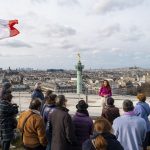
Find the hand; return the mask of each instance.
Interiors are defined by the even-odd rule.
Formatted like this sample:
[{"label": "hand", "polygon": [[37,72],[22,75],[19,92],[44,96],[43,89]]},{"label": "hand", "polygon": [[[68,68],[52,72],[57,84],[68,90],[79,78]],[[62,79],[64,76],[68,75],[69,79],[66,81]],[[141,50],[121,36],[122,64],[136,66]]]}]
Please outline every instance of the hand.
[{"label": "hand", "polygon": [[15,103],[13,103],[12,106],[15,107],[20,107]]}]

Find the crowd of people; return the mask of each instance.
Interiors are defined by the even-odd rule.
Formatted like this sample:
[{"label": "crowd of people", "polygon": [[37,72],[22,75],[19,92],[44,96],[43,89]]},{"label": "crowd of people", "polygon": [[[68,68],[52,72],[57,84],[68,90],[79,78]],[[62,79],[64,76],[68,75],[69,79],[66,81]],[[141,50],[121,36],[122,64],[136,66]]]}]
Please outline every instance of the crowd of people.
[{"label": "crowd of people", "polygon": [[137,95],[138,103],[134,106],[132,100],[124,100],[122,105],[124,113],[121,116],[119,110],[114,104],[114,100],[112,96],[111,88],[108,81],[105,79],[99,91],[99,95],[101,98],[102,110],[101,115],[97,117],[97,119],[93,121],[89,114],[88,109],[88,104],[83,100],[79,100],[76,106],[77,111],[72,117],[69,113],[69,111],[67,108],[67,98],[63,95],[57,95],[52,92],[54,91],[48,90],[44,95],[41,87],[41,83],[37,83],[33,92],[31,96],[31,100],[29,105],[29,109],[24,111],[19,115],[19,119],[16,121],[16,116],[18,113],[18,106],[12,103],[12,91],[10,83],[5,83],[2,88],[0,95],[0,138],[2,150],[9,150],[11,142],[13,138],[14,134],[14,129],[17,128],[22,134],[23,146],[25,150],[146,150],[150,142],[150,123],[148,117],[150,113],[150,107],[148,103],[146,103],[146,97],[144,93],[140,93]]}]

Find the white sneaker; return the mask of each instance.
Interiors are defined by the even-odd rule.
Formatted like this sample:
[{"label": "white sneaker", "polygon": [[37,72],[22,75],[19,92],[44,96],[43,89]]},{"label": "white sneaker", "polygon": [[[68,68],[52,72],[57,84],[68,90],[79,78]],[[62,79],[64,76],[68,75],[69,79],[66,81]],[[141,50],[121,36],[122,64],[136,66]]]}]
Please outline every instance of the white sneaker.
[{"label": "white sneaker", "polygon": [[10,145],[10,149],[15,149],[17,147],[11,144]]}]

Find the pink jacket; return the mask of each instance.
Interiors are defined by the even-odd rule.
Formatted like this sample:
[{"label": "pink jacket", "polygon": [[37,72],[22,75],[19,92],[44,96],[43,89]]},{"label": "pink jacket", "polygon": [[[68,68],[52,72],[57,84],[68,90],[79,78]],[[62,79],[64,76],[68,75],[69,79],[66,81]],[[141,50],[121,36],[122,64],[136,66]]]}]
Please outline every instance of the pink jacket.
[{"label": "pink jacket", "polygon": [[111,89],[110,89],[106,87],[101,87],[99,91],[99,96],[100,96],[104,97],[102,96],[107,95],[109,97],[113,96],[112,95]]}]

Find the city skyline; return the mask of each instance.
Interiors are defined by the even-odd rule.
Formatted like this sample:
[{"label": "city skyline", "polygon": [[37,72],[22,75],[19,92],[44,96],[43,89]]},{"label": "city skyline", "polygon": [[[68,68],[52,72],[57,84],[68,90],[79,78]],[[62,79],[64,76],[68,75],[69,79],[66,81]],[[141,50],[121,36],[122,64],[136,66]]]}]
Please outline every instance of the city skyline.
[{"label": "city skyline", "polygon": [[77,62],[77,53],[80,52],[81,56],[81,60],[87,69],[90,68],[94,69],[107,68],[117,68],[122,67],[137,66],[145,68],[149,68],[150,64],[150,47],[149,43],[150,35],[150,20],[148,20],[150,12],[150,1],[146,0],[96,0],[40,0],[12,0],[2,0],[0,7],[1,19],[18,19],[20,24],[16,26],[20,29],[21,34],[13,38],[9,39],[0,40],[0,68],[8,68],[9,66],[12,68],[31,68],[44,69],[53,68],[74,69],[75,65]]}]

